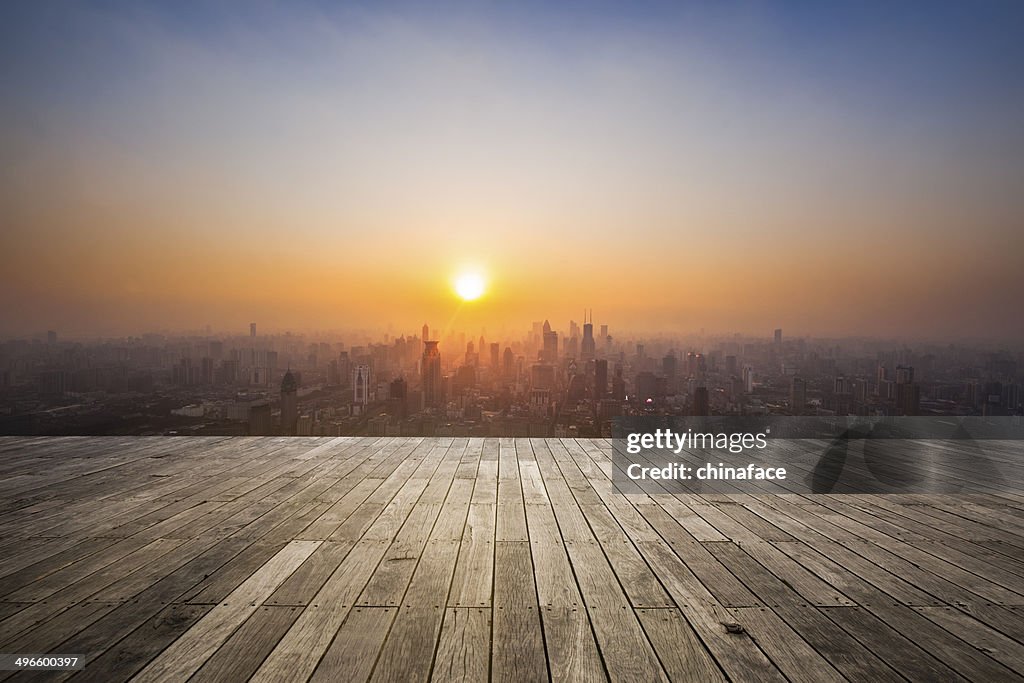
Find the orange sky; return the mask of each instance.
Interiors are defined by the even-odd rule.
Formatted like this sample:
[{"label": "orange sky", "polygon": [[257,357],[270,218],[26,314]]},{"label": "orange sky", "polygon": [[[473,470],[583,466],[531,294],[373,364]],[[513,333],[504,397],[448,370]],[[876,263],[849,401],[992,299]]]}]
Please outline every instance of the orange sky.
[{"label": "orange sky", "polygon": [[970,76],[908,91],[914,72],[890,74],[880,62],[869,79],[838,80],[851,65],[792,61],[786,38],[752,19],[733,29],[714,22],[690,42],[645,25],[601,25],[554,40],[473,14],[453,23],[392,13],[325,16],[298,11],[279,22],[253,20],[242,29],[201,35],[152,17],[82,12],[64,58],[51,64],[32,60],[29,45],[10,81],[26,85],[0,111],[3,204],[1,333],[133,334],[156,328],[242,329],[252,319],[268,330],[386,327],[415,331],[423,321],[449,321],[458,306],[449,281],[467,265],[487,274],[488,294],[458,311],[465,328],[522,329],[535,319],[580,320],[583,307],[595,309],[597,321],[641,331],[766,331],[778,326],[800,333],[831,335],[1024,337],[1018,299],[1024,290],[1024,199],[1018,91],[974,92]]}]

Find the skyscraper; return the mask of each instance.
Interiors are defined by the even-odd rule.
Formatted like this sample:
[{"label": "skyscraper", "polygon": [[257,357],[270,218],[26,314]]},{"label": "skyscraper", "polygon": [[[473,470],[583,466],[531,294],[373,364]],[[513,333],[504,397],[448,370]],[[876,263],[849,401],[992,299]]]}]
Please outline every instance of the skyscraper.
[{"label": "skyscraper", "polygon": [[662,359],[662,367],[663,373],[666,379],[667,386],[670,394],[675,394],[678,386],[677,381],[677,359],[674,354],[670,352]]},{"label": "skyscraper", "polygon": [[552,364],[556,364],[558,360],[558,334],[552,330],[549,322],[545,319],[543,327],[543,358],[546,363]]},{"label": "skyscraper", "polygon": [[507,381],[511,381],[515,376],[515,357],[510,347],[507,347],[503,353],[503,366],[502,370],[503,378]]},{"label": "skyscraper", "polygon": [[608,361],[605,359],[596,359],[594,366],[594,398],[598,400],[605,398],[608,390]]},{"label": "skyscraper", "polygon": [[254,322],[250,323],[250,338],[255,338],[256,336],[256,324],[257,323]]},{"label": "skyscraper", "polygon": [[355,366],[353,376],[354,403],[365,405],[369,403],[370,385],[370,367],[365,364],[360,364]]},{"label": "skyscraper", "polygon": [[596,354],[596,346],[593,333],[593,329],[592,316],[589,320],[585,312],[583,330],[583,336],[580,349],[581,353],[581,359],[584,361],[592,360]]},{"label": "skyscraper", "polygon": [[807,402],[806,393],[807,395],[806,381],[798,377],[792,377],[790,396],[790,411],[792,415],[802,415],[804,411]]},{"label": "skyscraper", "polygon": [[695,416],[706,416],[710,415],[709,394],[707,387],[701,386],[695,389],[692,413]]},{"label": "skyscraper", "polygon": [[389,386],[388,408],[388,412],[397,420],[403,419],[406,415],[407,411],[407,384],[404,378],[400,376],[392,381]]},{"label": "skyscraper", "polygon": [[296,434],[298,416],[297,405],[297,396],[298,382],[289,369],[285,374],[282,380],[281,387],[281,434],[291,436]]},{"label": "skyscraper", "polygon": [[774,330],[774,344],[777,346],[781,346],[782,342],[782,331],[781,327]]},{"label": "skyscraper", "polygon": [[424,349],[421,361],[421,377],[424,408],[440,407],[442,400],[442,390],[441,359],[437,341],[430,341],[424,340]]},{"label": "skyscraper", "polygon": [[496,372],[499,367],[500,344],[496,342],[492,342],[489,347],[490,353],[490,365],[492,369],[492,372]]}]

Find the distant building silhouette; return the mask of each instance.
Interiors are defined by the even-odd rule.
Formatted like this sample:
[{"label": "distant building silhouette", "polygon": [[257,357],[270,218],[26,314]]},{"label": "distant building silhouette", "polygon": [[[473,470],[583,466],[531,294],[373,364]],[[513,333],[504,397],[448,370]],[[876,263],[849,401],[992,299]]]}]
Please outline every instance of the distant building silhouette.
[{"label": "distant building silhouette", "polygon": [[297,434],[298,410],[297,399],[298,382],[290,370],[285,373],[281,383],[281,433],[284,435],[292,436]]},{"label": "distant building silhouette", "polygon": [[249,407],[248,412],[249,434],[256,436],[270,435],[273,433],[272,426],[272,412],[270,404],[266,402],[260,402],[254,404]]},{"label": "distant building silhouette", "polygon": [[592,313],[589,320],[585,312],[583,328],[583,335],[580,347],[580,355],[582,360],[586,361],[594,359],[596,352],[596,345],[593,332]]},{"label": "distant building silhouette", "polygon": [[360,364],[354,367],[353,380],[354,403],[362,405],[369,404],[370,390],[371,374],[369,365],[364,364]]},{"label": "distant building silhouette", "polygon": [[391,382],[389,386],[388,411],[397,421],[405,418],[407,414],[407,400],[408,390],[406,380],[402,377],[398,377]]},{"label": "distant building silhouette", "polygon": [[594,364],[594,399],[600,400],[606,397],[608,390],[608,361],[605,359],[597,359]]},{"label": "distant building silhouette", "polygon": [[506,347],[503,353],[503,364],[502,373],[504,380],[509,381],[515,379],[515,357],[510,347]]},{"label": "distant building silhouette", "polygon": [[421,363],[421,379],[424,408],[434,408],[442,406],[443,397],[441,359],[437,341],[424,340],[424,348]]},{"label": "distant building silhouette", "polygon": [[798,377],[793,377],[790,390],[790,411],[792,415],[803,415],[807,401],[807,394],[806,381]]},{"label": "distant building silhouette", "polygon": [[701,386],[696,388],[694,392],[692,412],[693,416],[710,416],[709,393],[707,387]]},{"label": "distant building silhouette", "polygon": [[558,359],[558,335],[552,329],[549,322],[545,320],[543,326],[543,347],[542,356],[545,362],[553,365],[557,363]]}]

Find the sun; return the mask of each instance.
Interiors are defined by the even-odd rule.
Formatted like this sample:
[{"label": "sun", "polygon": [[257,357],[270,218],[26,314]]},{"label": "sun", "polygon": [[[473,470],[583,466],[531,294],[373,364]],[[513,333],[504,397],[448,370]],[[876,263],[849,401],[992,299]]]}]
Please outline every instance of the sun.
[{"label": "sun", "polygon": [[454,289],[458,296],[465,301],[471,301],[477,299],[483,295],[485,288],[485,282],[483,276],[475,272],[466,272],[457,276],[454,283]]}]

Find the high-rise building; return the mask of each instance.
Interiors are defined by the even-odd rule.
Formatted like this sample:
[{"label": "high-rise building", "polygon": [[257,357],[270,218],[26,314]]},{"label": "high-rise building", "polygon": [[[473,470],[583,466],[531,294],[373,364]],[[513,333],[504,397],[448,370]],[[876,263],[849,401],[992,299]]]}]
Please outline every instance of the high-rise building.
[{"label": "high-rise building", "polygon": [[398,377],[391,382],[389,386],[388,411],[395,419],[402,419],[406,416],[407,410],[407,393],[408,395],[407,383],[403,377]]},{"label": "high-rise building", "polygon": [[421,363],[421,376],[423,403],[425,408],[435,408],[441,406],[443,398],[441,359],[437,341],[430,341],[424,340],[424,348]]},{"label": "high-rise building", "polygon": [[272,435],[272,412],[270,404],[266,402],[258,402],[249,406],[248,413],[249,435]]},{"label": "high-rise building", "polygon": [[621,365],[617,364],[614,370],[614,375],[612,381],[612,398],[619,401],[625,400],[626,395],[625,390],[625,383],[623,375],[623,369]]},{"label": "high-rise building", "polygon": [[896,392],[896,409],[898,415],[911,416],[915,416],[920,414],[920,385],[911,382],[901,383],[897,382],[895,386]]},{"label": "high-rise building", "polygon": [[201,361],[200,382],[205,385],[210,385],[214,384],[214,360],[209,357],[203,357]]},{"label": "high-rise building", "polygon": [[47,344],[52,346],[57,344],[57,335],[56,331],[51,330],[47,332]]},{"label": "high-rise building", "polygon": [[489,347],[490,355],[490,365],[493,371],[495,371],[499,368],[500,346],[498,342],[492,342]]},{"label": "high-rise building", "polygon": [[584,361],[593,360],[596,354],[596,345],[593,332],[592,313],[589,320],[585,312],[583,328],[583,336],[581,341],[580,352],[581,359]]},{"label": "high-rise building", "polygon": [[371,375],[370,366],[365,364],[359,364],[355,366],[353,373],[353,381],[354,403],[364,405],[369,403],[371,380]]},{"label": "high-rise building", "polygon": [[606,397],[608,389],[608,361],[605,359],[597,359],[594,363],[594,399],[600,400]]},{"label": "high-rise building", "polygon": [[503,362],[502,373],[504,380],[509,381],[515,379],[515,357],[510,347],[507,347],[503,353]]},{"label": "high-rise building", "polygon": [[257,323],[254,322],[250,323],[250,338],[255,338],[256,336],[256,324]]},{"label": "high-rise building", "polygon": [[798,377],[793,377],[792,380],[790,394],[790,412],[794,415],[802,415],[804,411],[807,401],[807,396],[806,381]]},{"label": "high-rise building", "polygon": [[548,364],[536,364],[531,367],[531,389],[541,389],[550,390],[554,388],[555,382],[555,366]]},{"label": "high-rise building", "polygon": [[348,351],[340,351],[338,358],[338,374],[342,382],[348,387],[348,380],[352,377],[351,368],[351,361]]},{"label": "high-rise building", "polygon": [[701,386],[695,389],[693,399],[692,416],[710,416],[709,393],[707,387]]},{"label": "high-rise building", "polygon": [[421,329],[422,335],[421,340],[425,342],[429,337],[429,327],[425,322]]},{"label": "high-rise building", "polygon": [[774,330],[774,344],[777,346],[781,346],[782,342],[782,331],[781,327]]},{"label": "high-rise building", "polygon": [[557,363],[558,359],[558,334],[552,330],[549,322],[545,319],[543,327],[543,347],[542,356],[545,362],[553,365]]},{"label": "high-rise building", "polygon": [[903,366],[901,365],[896,367],[895,376],[895,380],[897,384],[909,384],[914,382],[914,368],[911,366]]},{"label": "high-rise building", "polygon": [[296,434],[298,415],[297,397],[298,383],[295,377],[289,370],[285,374],[281,383],[281,434],[291,436]]},{"label": "high-rise building", "polygon": [[636,395],[638,401],[642,404],[654,400],[657,396],[657,379],[654,373],[647,371],[639,372],[635,379]]}]

